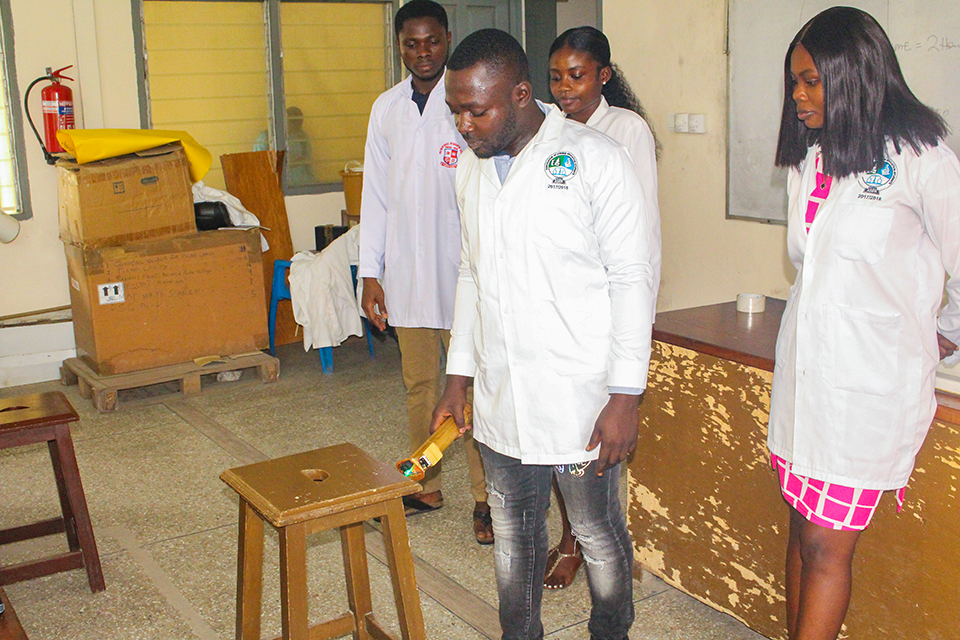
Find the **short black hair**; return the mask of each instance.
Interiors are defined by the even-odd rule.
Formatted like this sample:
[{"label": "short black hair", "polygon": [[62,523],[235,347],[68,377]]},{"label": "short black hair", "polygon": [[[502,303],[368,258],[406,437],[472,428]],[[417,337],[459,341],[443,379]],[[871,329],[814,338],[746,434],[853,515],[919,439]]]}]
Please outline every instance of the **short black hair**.
[{"label": "short black hair", "polygon": [[[894,50],[884,30],[872,16],[858,9],[847,7],[832,7],[812,18],[797,34],[788,49],[784,64],[784,99],[776,159],[777,167],[798,167],[805,157],[809,147],[818,142],[821,146],[824,173],[839,178],[875,169],[884,163],[887,140],[891,140],[899,153],[902,143],[908,144],[919,154],[925,146],[936,146],[947,134],[948,129],[942,117],[917,99],[905,82]],[[792,52],[801,44],[809,53],[819,73],[824,95],[824,121],[821,129],[809,129],[797,118],[796,105],[792,97],[794,85],[790,70]]]},{"label": "short black hair", "polygon": [[396,14],[394,23],[395,31],[395,35],[399,37],[404,25],[408,20],[426,17],[434,18],[445,30],[449,31],[447,14],[443,6],[431,0],[412,0],[401,7]]},{"label": "short black hair", "polygon": [[501,30],[489,28],[476,31],[462,40],[448,60],[447,67],[454,72],[469,68],[482,62],[498,73],[514,72],[517,83],[529,80],[529,62],[521,45],[511,34]]}]

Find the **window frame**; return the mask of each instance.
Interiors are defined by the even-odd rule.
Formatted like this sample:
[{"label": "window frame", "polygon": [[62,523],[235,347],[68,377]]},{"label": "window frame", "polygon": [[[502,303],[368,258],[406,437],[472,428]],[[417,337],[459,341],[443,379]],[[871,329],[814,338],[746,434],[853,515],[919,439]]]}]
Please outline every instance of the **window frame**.
[{"label": "window frame", "polygon": [[16,75],[15,43],[11,4],[8,0],[0,0],[0,45],[2,49],[5,81],[3,88],[8,104],[8,124],[11,143],[11,158],[14,166],[15,186],[17,197],[18,211],[9,215],[21,221],[33,218],[24,132],[24,121],[23,108]]},{"label": "window frame", "polygon": [[[164,0],[172,2],[180,1],[207,2],[251,2],[263,5],[267,64],[268,126],[271,148],[286,149],[286,131],[283,125],[286,116],[280,10],[281,3],[342,4],[347,3],[389,5],[389,10],[385,10],[384,39],[386,47],[386,59],[385,90],[400,81],[400,69],[393,24],[393,18],[400,6],[400,0]],[[147,73],[147,53],[144,40],[144,0],[131,0],[141,128],[152,128],[149,88]],[[302,186],[282,185],[285,196],[316,194],[343,191],[342,182],[331,182]]]}]

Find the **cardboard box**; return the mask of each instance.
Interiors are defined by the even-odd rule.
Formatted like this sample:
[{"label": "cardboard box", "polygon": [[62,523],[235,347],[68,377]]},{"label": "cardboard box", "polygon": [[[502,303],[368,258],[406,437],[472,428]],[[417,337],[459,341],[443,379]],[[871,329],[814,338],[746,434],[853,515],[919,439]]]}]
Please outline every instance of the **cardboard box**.
[{"label": "cardboard box", "polygon": [[77,355],[101,375],[112,375],[192,361],[201,357],[236,355],[263,349],[269,345],[259,230],[212,230],[176,238],[126,246],[93,248],[67,244],[66,251]]},{"label": "cardboard box", "polygon": [[57,161],[60,232],[63,242],[93,247],[122,245],[127,243],[174,237],[197,232],[187,160],[183,148],[175,143],[135,154],[79,165],[73,160]]}]

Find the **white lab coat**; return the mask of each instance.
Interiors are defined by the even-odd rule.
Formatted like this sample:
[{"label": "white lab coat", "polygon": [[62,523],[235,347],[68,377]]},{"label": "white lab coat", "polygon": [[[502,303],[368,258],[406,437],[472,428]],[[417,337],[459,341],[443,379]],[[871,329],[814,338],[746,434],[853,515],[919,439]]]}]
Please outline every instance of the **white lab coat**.
[{"label": "white lab coat", "polygon": [[452,325],[457,273],[460,257],[460,230],[454,183],[457,160],[466,146],[456,129],[453,117],[445,103],[445,89],[443,77],[431,92],[422,116],[412,98],[412,81],[409,77],[378,97],[372,109],[366,138],[361,214],[360,262],[358,277],[381,278],[390,325],[400,327],[449,329]]},{"label": "white lab coat", "polygon": [[[776,352],[768,441],[770,451],[790,461],[798,474],[858,488],[890,490],[905,486],[935,412],[934,383],[939,359],[936,333],[946,271],[951,277],[960,274],[960,165],[952,151],[943,144],[917,155],[908,145],[898,154],[891,143],[887,151],[891,167],[883,174],[866,174],[833,181],[828,199],[821,205],[808,234],[803,227],[808,198],[814,186],[816,147],[811,148],[800,171],[789,172],[788,253],[798,272],[783,316]],[[960,279],[952,277],[947,285],[949,304],[940,312],[939,330],[956,343],[960,336]]]},{"label": "white lab coat", "polygon": [[[644,192],[647,215],[655,220],[659,243],[659,224],[658,185],[656,149],[656,142],[648,123],[638,114],[633,111],[618,107],[611,107],[602,95],[600,104],[588,120],[586,125],[604,133],[625,147],[629,152]],[[660,273],[659,252],[657,256],[656,272]]]},{"label": "white lab coat", "polygon": [[[626,150],[604,134],[568,119],[552,107],[538,133],[517,156],[502,188],[492,159],[482,160],[466,150],[457,173],[457,192],[462,214],[463,250],[447,373],[474,377],[474,437],[496,451],[529,464],[568,464],[596,459],[599,450],[584,451],[600,412],[608,400],[608,386],[644,389],[649,362],[654,301],[659,281],[659,235],[656,222],[646,211],[644,194]],[[560,183],[548,172],[550,159],[560,152],[572,158]]]}]

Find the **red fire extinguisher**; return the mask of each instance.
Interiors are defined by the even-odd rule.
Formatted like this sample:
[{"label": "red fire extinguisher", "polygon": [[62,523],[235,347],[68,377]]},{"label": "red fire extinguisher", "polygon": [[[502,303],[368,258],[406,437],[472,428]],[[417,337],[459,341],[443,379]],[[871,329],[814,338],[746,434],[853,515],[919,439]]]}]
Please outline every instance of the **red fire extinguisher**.
[{"label": "red fire extinguisher", "polygon": [[75,129],[73,98],[73,91],[68,87],[60,82],[65,79],[73,81],[73,79],[60,74],[71,66],[51,72],[48,67],[47,71],[51,84],[45,87],[41,91],[42,106],[46,147],[51,154],[64,151],[57,139],[56,132],[61,129]]},{"label": "red fire extinguisher", "polygon": [[[50,154],[64,151],[57,139],[57,131],[64,129],[75,129],[73,97],[73,91],[61,82],[64,80],[74,80],[61,74],[73,66],[71,65],[54,71],[50,67],[46,67],[46,75],[36,79],[28,87],[25,93],[24,102],[29,122],[44,152],[47,163],[52,165],[57,159]],[[30,90],[38,83],[48,79],[52,83],[42,88],[41,94],[44,128],[44,139],[42,141],[30,115],[28,102]]]}]

